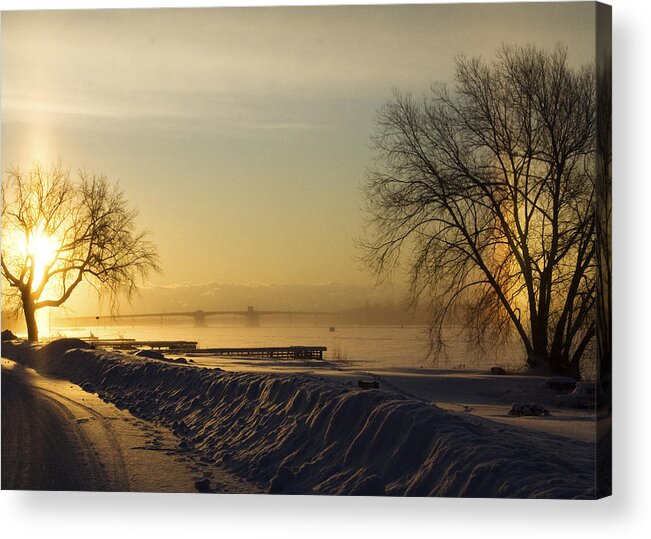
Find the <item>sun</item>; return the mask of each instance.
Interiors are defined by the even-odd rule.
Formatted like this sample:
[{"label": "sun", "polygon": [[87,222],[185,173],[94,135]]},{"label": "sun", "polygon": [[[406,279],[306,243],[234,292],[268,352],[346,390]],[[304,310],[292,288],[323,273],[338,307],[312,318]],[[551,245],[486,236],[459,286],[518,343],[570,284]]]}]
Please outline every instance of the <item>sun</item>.
[{"label": "sun", "polygon": [[25,253],[32,272],[34,286],[40,285],[49,267],[56,259],[61,246],[61,242],[53,236],[47,234],[42,227],[36,227],[27,234],[25,249]]},{"label": "sun", "polygon": [[[40,224],[33,226],[26,231],[7,227],[3,224],[2,233],[3,255],[7,255],[5,261],[12,270],[25,284],[31,280],[31,289],[36,290],[43,285],[43,289],[37,297],[55,295],[56,283],[48,282],[48,271],[56,269],[63,241],[52,234],[46,233],[46,227]],[[49,337],[51,333],[49,314],[45,309],[40,309],[34,314],[39,327],[48,329],[44,333]]]}]

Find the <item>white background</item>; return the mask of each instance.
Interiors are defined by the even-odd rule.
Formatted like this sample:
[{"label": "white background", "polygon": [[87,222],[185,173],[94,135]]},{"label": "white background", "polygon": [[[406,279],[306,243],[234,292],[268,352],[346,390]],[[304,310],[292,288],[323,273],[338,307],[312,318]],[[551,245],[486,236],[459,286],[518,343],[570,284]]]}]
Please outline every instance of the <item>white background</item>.
[{"label": "white background", "polygon": [[[651,332],[649,319],[651,268],[649,230],[651,177],[648,170],[651,87],[651,31],[650,2],[643,0],[613,0],[614,153],[614,188],[615,348],[614,497],[597,502],[506,500],[417,499],[207,495],[0,492],[0,530],[4,537],[132,537],[300,537],[307,538],[368,537],[514,538],[571,537],[651,537],[650,459],[651,357],[648,344]],[[0,0],[0,9],[221,5],[273,5],[279,2],[234,0],[212,2],[148,1],[64,1],[48,2]],[[282,5],[311,3],[284,0]],[[320,1],[323,5],[342,2]]]}]

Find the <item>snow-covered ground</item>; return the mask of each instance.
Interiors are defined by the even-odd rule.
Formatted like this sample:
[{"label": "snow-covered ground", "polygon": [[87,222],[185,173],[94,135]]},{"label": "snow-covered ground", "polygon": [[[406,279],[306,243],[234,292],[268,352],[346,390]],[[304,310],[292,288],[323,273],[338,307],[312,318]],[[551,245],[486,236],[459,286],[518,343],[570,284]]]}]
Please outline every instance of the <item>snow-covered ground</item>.
[{"label": "snow-covered ground", "polygon": [[197,492],[197,482],[208,482],[212,492],[259,492],[256,487],[243,481],[216,465],[202,461],[201,456],[177,445],[179,441],[170,429],[144,421],[65,380],[41,375],[32,369],[3,357],[2,364],[2,489],[127,491],[146,492]]},{"label": "snow-covered ground", "polygon": [[[352,363],[348,361],[306,361],[268,360],[209,356],[202,354],[188,354],[196,366],[221,369],[230,372],[244,372],[262,374],[307,374],[335,381],[357,384],[357,380],[376,380],[381,389],[387,389],[407,397],[432,402],[441,408],[487,418],[499,422],[562,435],[578,440],[595,441],[595,410],[560,407],[556,401],[557,393],[546,388],[546,377],[513,373],[506,376],[492,376],[486,371],[429,369],[425,368],[368,368],[364,363]],[[517,417],[506,415],[511,405],[519,402],[534,402],[542,404],[550,411],[550,415],[537,417]]]},{"label": "snow-covered ground", "polygon": [[[493,377],[477,374],[441,373],[366,373],[342,369],[333,363],[271,364],[276,362],[233,361],[218,368],[214,359],[194,357],[195,364],[182,365],[93,350],[72,349],[64,353],[66,347],[54,342],[33,355],[25,344],[8,352],[19,359],[32,355],[32,363],[40,371],[69,380],[141,418],[173,429],[187,447],[193,448],[209,460],[270,492],[369,495],[539,497],[590,498],[595,496],[595,447],[587,434],[595,431],[593,417],[573,411],[557,422],[565,428],[549,426],[558,410],[547,418],[512,418],[506,415],[510,402],[545,396],[541,378],[516,376]],[[358,378],[377,379],[381,388],[366,391],[357,387]]]}]

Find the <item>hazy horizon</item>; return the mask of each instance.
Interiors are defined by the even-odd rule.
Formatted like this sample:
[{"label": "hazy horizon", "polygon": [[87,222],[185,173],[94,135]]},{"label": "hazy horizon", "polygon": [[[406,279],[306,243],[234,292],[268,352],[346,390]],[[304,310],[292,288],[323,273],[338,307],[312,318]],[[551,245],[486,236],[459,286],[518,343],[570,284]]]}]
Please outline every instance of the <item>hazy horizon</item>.
[{"label": "hazy horizon", "polygon": [[[150,278],[149,287],[210,283],[260,283],[289,287],[337,283],[362,290],[360,297],[398,298],[403,288],[401,275],[385,290],[373,290],[374,278],[359,266],[354,240],[362,235],[360,186],[373,159],[370,143],[377,109],[390,98],[394,88],[420,95],[435,81],[451,82],[456,55],[492,57],[503,42],[550,48],[558,43],[568,46],[569,61],[576,65],[591,62],[594,56],[594,5],[590,3],[519,4],[114,10],[15,12],[2,13],[2,165],[28,167],[35,161],[53,162],[58,158],[74,171],[82,167],[118,180],[133,205],[139,209],[138,226],[149,229],[160,252],[163,272]],[[69,305],[84,310],[82,294]]]},{"label": "hazy horizon", "polygon": [[[290,284],[258,283],[230,283],[213,281],[204,283],[187,282],[159,285],[148,284],[142,287],[138,295],[131,304],[123,301],[117,314],[152,313],[177,311],[182,312],[198,310],[228,310],[245,311],[250,305],[259,310],[316,311],[342,311],[363,307],[367,305],[383,305],[390,304],[406,308],[402,290],[384,286],[379,288],[370,285],[358,285],[342,283]],[[99,300],[93,290],[87,287],[71,297],[60,316],[110,314],[110,305]]]}]

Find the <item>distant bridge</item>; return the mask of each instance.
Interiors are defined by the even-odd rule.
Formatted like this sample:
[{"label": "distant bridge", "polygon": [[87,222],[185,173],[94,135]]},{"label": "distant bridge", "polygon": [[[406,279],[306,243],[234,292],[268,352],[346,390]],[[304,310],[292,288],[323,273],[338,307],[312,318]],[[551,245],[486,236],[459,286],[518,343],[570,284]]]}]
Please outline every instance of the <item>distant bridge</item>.
[{"label": "distant bridge", "polygon": [[[294,316],[314,316],[335,315],[340,313],[332,311],[299,311],[277,310],[256,310],[250,305],[247,310],[243,311],[233,310],[218,310],[208,311],[198,310],[194,311],[174,312],[143,313],[124,315],[110,315],[101,318],[108,318],[112,320],[127,320],[149,318],[178,317],[189,317],[193,318],[195,327],[206,327],[206,318],[217,316],[240,316],[244,317],[246,327],[258,327],[260,317],[264,316],[283,315],[288,316],[291,321]],[[69,322],[76,321],[99,320],[99,317],[85,316],[78,317],[69,317],[61,319]]]}]

